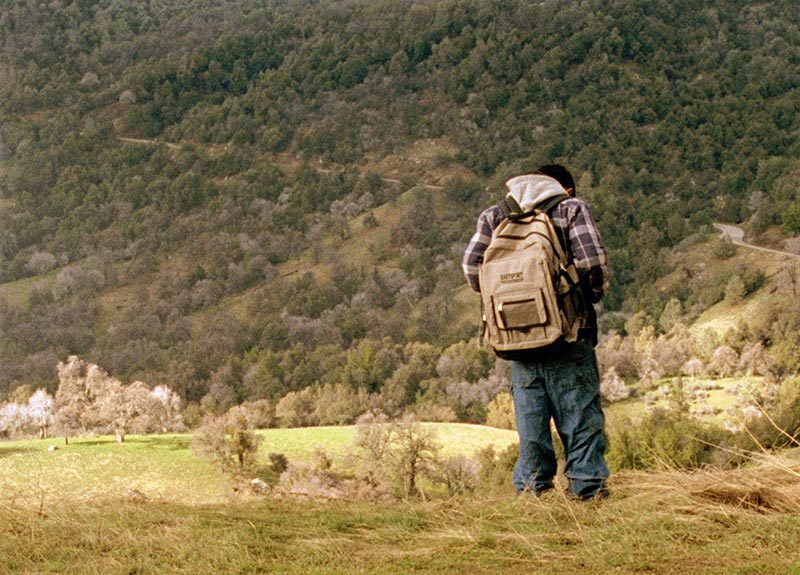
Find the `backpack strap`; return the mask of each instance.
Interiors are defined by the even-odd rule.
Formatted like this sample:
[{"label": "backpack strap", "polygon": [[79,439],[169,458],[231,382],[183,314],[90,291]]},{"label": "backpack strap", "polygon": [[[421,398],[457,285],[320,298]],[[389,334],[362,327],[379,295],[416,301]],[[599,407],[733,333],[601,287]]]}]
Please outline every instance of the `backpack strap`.
[{"label": "backpack strap", "polygon": [[507,195],[501,199],[498,205],[506,218],[510,220],[517,220],[525,216],[518,202],[511,196]]},{"label": "backpack strap", "polygon": [[550,211],[563,201],[568,199],[571,197],[565,193],[564,194],[560,194],[546,200],[540,204],[536,206],[535,211],[538,212],[543,212],[549,214]]},{"label": "backpack strap", "polygon": [[549,217],[549,212],[563,201],[571,197],[567,194],[560,194],[545,201],[536,207],[536,214],[545,213],[548,217],[548,224],[552,229],[554,237],[558,240],[554,246],[555,251],[559,261],[559,270],[556,278],[565,280],[570,287],[574,287],[578,282],[578,278],[571,273],[570,268],[574,268],[574,261],[572,255],[566,247],[561,244],[561,240],[552,223]]},{"label": "backpack strap", "polygon": [[512,220],[518,220],[537,213],[548,213],[561,202],[571,197],[567,193],[559,194],[544,201],[540,204],[534,207],[533,211],[524,212],[519,204],[514,197],[508,195],[501,199],[498,205],[506,218]]}]

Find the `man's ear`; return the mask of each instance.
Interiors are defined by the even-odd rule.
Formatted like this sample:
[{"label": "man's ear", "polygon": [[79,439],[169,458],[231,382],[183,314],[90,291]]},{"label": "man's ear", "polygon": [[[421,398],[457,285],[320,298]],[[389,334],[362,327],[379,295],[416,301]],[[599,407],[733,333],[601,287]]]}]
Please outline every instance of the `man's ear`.
[{"label": "man's ear", "polygon": [[575,189],[571,187],[565,190],[567,194],[571,197],[575,197]]}]

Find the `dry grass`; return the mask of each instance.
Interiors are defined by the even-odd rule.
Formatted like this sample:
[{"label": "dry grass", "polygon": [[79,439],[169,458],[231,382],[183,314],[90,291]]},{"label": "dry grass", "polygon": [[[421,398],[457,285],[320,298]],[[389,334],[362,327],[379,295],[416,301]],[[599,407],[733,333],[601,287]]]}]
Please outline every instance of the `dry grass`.
[{"label": "dry grass", "polygon": [[[610,498],[586,503],[568,499],[561,488],[539,497],[515,497],[508,487],[453,498],[435,497],[427,501],[380,503],[244,496],[240,495],[211,503],[195,503],[183,496],[143,497],[135,492],[116,490],[113,498],[81,498],[82,486],[71,485],[76,497],[36,498],[37,489],[29,488],[25,497],[17,497],[7,483],[0,496],[0,573],[341,573],[557,573],[561,574],[650,573],[690,575],[800,573],[800,449],[778,454],[752,454],[750,463],[738,470],[628,472],[612,475]],[[141,458],[160,460],[159,469],[178,470],[167,463],[182,451],[158,448],[156,443],[132,446]],[[218,474],[186,459],[179,468],[194,468],[198,481],[218,482]],[[53,466],[45,489],[70,482]],[[132,485],[141,485],[142,478],[131,462],[126,469]],[[50,460],[42,456],[38,472],[29,473],[34,483]],[[105,452],[105,446],[87,446],[87,452]],[[175,491],[181,491],[186,481],[176,476]],[[97,476],[110,470],[98,460]],[[13,464],[13,452],[5,454],[4,465]]]}]

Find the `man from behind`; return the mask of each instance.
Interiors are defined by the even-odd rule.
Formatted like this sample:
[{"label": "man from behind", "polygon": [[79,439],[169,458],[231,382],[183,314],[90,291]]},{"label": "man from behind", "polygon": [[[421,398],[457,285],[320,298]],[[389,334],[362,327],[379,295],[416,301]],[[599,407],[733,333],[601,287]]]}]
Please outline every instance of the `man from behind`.
[{"label": "man from behind", "polygon": [[535,172],[514,177],[506,183],[509,192],[501,204],[490,207],[480,214],[476,231],[465,252],[462,264],[467,282],[476,291],[481,292],[480,273],[485,254],[497,229],[515,210],[523,214],[542,211],[547,213],[566,257],[577,268],[579,296],[582,300],[583,313],[576,331],[545,346],[497,354],[511,360],[511,380],[517,430],[520,438],[519,457],[513,475],[513,482],[518,493],[527,492],[539,494],[552,488],[557,465],[550,427],[553,420],[565,451],[565,474],[568,480],[568,494],[580,499],[589,499],[607,494],[605,482],[609,474],[604,458],[606,442],[599,390],[600,380],[594,348],[597,342],[597,320],[593,305],[603,297],[608,281],[607,253],[587,204],[575,196],[575,183],[569,171],[561,165],[553,164],[540,167]]}]

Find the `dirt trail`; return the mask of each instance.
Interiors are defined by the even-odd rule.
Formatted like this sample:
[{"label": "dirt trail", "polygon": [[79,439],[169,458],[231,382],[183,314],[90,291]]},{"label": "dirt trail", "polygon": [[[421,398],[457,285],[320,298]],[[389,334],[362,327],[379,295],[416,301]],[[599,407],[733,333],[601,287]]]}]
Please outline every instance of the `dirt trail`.
[{"label": "dirt trail", "polygon": [[800,255],[785,251],[766,248],[748,243],[744,241],[744,230],[740,227],[728,224],[717,223],[713,223],[714,227],[722,232],[722,237],[729,239],[733,244],[755,250],[787,256],[800,259]]},{"label": "dirt trail", "polygon": [[[163,143],[158,141],[150,139],[132,138],[118,136],[117,139],[123,142],[144,145],[157,145]],[[181,145],[166,142],[165,144],[168,148],[173,149],[180,149]]]}]

